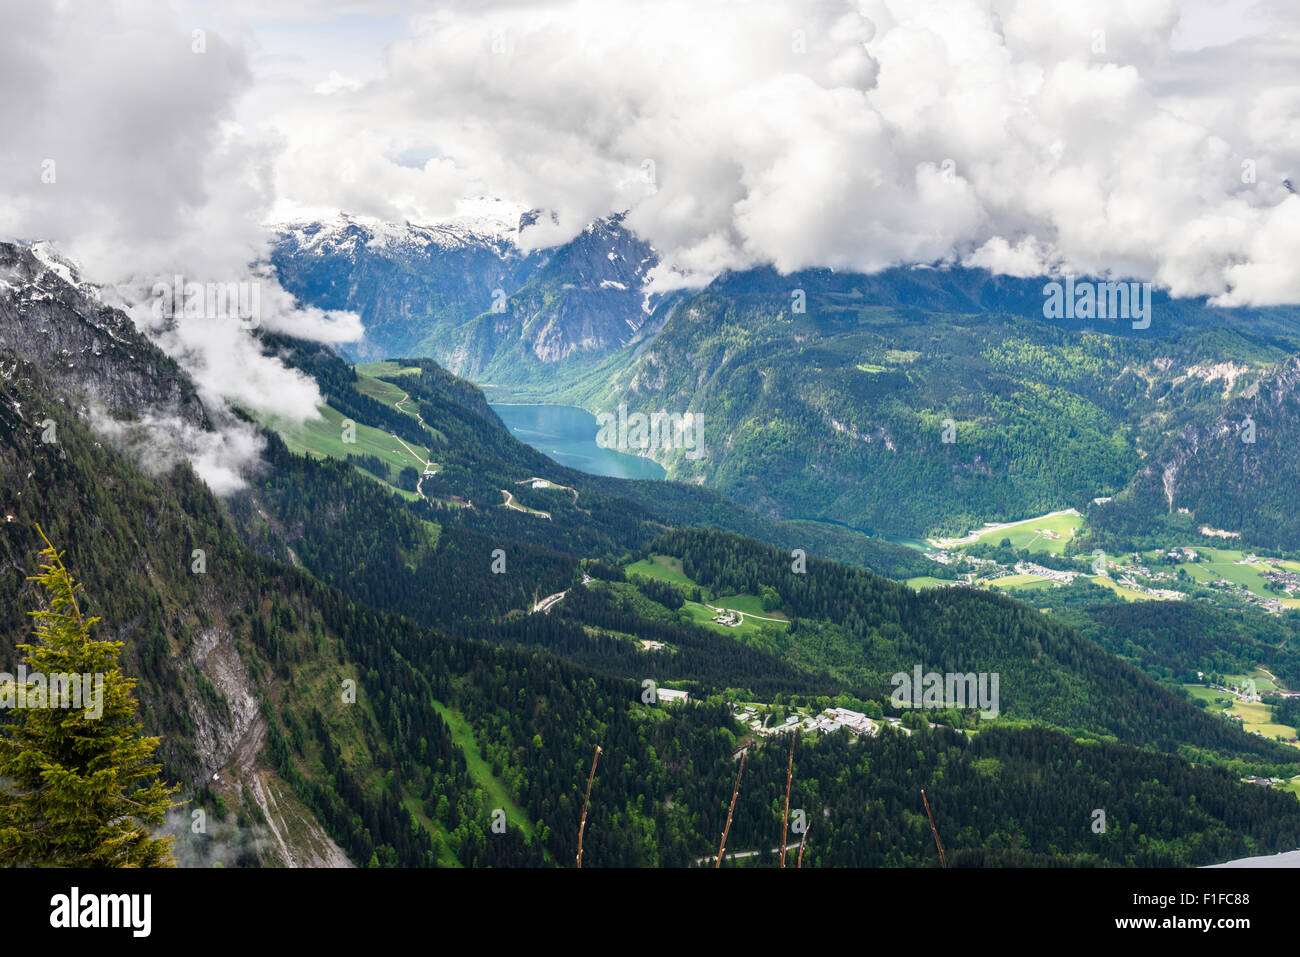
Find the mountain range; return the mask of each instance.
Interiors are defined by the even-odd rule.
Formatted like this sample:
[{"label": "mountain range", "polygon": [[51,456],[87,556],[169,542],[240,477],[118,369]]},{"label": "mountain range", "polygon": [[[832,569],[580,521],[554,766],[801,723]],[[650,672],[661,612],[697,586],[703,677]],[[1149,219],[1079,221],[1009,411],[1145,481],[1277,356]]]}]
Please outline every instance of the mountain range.
[{"label": "mountain range", "polygon": [[[1294,774],[1293,750],[1245,733],[1154,680],[1075,628],[1012,599],[951,588],[919,594],[860,566],[906,578],[938,569],[915,552],[837,525],[781,522],[693,484],[600,478],[563,468],[512,437],[476,387],[423,357],[355,367],[322,346],[259,331],[263,349],[313,377],[327,401],[317,431],[264,421],[262,464],[243,490],[216,498],[186,463],[187,443],[225,424],[201,403],[191,379],[47,249],[4,244],[0,249],[0,467],[4,480],[0,642],[9,658],[27,633],[38,522],[85,584],[86,606],[124,647],[125,667],[139,678],[144,726],[162,739],[164,770],[215,823],[198,836],[176,819],[186,864],[561,865],[574,859],[579,791],[597,744],[604,750],[587,831],[588,865],[686,865],[709,854],[727,813],[737,748],[753,748],[754,795],[737,809],[734,844],[767,847],[774,822],[775,759],[741,709],[811,715],[834,704],[877,716],[879,732],[856,742],[847,731],[799,741],[795,801],[829,809],[811,863],[933,865],[930,835],[911,805],[910,787],[923,782],[950,823],[951,858],[960,863],[1198,864],[1293,846],[1300,840],[1300,807],[1290,795],[1238,783],[1241,770]],[[991,728],[969,710],[929,711],[929,722],[892,704],[890,675],[914,668],[1001,674],[1001,712]],[[1087,817],[1099,800],[1135,827],[1098,842]],[[687,692],[695,703],[684,708],[645,698],[645,680]],[[716,622],[716,609],[741,608],[741,627]],[[355,443],[333,432],[344,415],[355,425]]]},{"label": "mountain range", "polygon": [[[1290,471],[1273,452],[1297,421],[1288,402],[1291,357],[1300,352],[1300,315],[1294,308],[1228,309],[1153,293],[1147,324],[1116,319],[1045,319],[1048,277],[1017,279],[959,267],[900,267],[870,276],[818,270],[784,276],[765,268],[722,275],[703,289],[658,297],[650,293],[655,254],[616,217],[594,224],[569,243],[548,251],[522,253],[519,243],[533,213],[512,230],[460,235],[456,243],[434,243],[427,230],[359,225],[348,218],[281,231],[273,259],[282,282],[305,303],[360,312],[368,333],[353,355],[427,354],[502,400],[573,404],[598,414],[618,409],[701,414],[709,424],[708,457],[667,448],[649,451],[679,481],[700,482],[772,518],[833,521],[885,536],[918,538],[1069,507],[1088,508],[1097,497],[1138,504],[1141,525],[1186,513],[1189,530],[1206,524],[1272,547],[1300,547],[1300,531],[1283,504]],[[1261,416],[1254,445],[1223,443],[1253,409]]]}]

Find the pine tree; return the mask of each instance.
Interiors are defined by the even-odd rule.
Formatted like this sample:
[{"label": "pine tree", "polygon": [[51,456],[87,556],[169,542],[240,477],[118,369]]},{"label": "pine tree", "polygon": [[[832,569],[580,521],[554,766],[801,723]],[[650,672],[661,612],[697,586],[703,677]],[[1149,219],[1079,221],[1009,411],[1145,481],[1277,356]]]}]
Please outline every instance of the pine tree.
[{"label": "pine tree", "polygon": [[48,609],[30,612],[36,620],[35,643],[19,645],[30,675],[92,675],[92,690],[102,678],[98,707],[92,694],[83,694],[82,707],[59,707],[59,702],[34,694],[38,684],[29,680],[11,689],[21,706],[14,720],[0,727],[0,863],[10,866],[125,867],[174,866],[171,837],[155,838],[152,831],[163,823],[176,789],[157,778],[161,766],[152,760],[160,739],[144,736],[136,717],[135,680],[125,677],[119,667],[120,642],[93,640],[89,631],[99,618],[83,618],[75,597],[79,587],[38,525],[45,547],[42,551],[42,574],[28,578],[43,587],[48,596]]}]

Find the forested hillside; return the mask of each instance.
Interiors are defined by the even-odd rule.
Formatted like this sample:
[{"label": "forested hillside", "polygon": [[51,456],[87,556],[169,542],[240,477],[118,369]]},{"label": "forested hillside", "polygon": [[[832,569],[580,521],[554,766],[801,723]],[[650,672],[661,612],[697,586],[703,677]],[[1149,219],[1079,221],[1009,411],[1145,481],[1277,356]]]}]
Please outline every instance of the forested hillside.
[{"label": "forested hillside", "polygon": [[[1291,797],[1238,784],[1239,772],[1292,773],[1291,753],[1204,715],[1070,630],[1011,600],[947,589],[922,595],[865,571],[809,556],[802,572],[793,570],[791,531],[698,488],[591,478],[562,469],[510,438],[475,389],[423,362],[380,382],[283,339],[266,342],[315,374],[325,396],[374,433],[417,439],[433,460],[412,491],[384,479],[373,458],[299,453],[270,431],[249,488],[218,500],[179,456],[159,465],[133,427],[94,433],[85,390],[95,381],[120,384],[115,422],[134,423],[164,382],[176,397],[194,394],[183,374],[140,344],[106,357],[85,328],[52,381],[39,352],[0,354],[0,464],[4,480],[0,637],[9,654],[28,634],[39,521],[86,584],[86,608],[123,647],[125,669],[137,676],[145,732],[162,737],[163,772],[213,824],[196,834],[180,811],[174,821],[182,863],[410,866],[568,866],[575,858],[581,792],[596,748],[601,747],[584,841],[584,866],[689,865],[714,852],[734,788],[737,748],[750,745],[730,846],[765,851],[777,841],[781,752],[735,719],[736,701],[889,706],[888,673],[910,667],[1001,671],[1002,723],[958,732],[974,718],[941,709],[877,737],[819,736],[798,743],[794,800],[810,810],[809,864],[934,864],[916,800],[923,784],[944,821],[954,863],[1193,864],[1294,846],[1300,835],[1300,806]],[[662,552],[679,556],[686,586],[648,580],[622,566]],[[733,630],[707,620],[714,602],[762,603],[762,624]],[[51,285],[40,299],[44,322],[75,329],[81,314]],[[686,706],[645,698],[645,680],[691,691]],[[1102,801],[1121,825],[1099,842],[1086,816]],[[1169,822],[1191,792],[1198,796],[1197,814]],[[715,528],[734,520],[741,532],[760,531],[773,545]],[[124,343],[136,334],[113,313],[104,314]],[[551,484],[538,490],[520,483],[542,470]],[[522,509],[492,497],[513,489]]]},{"label": "forested hillside", "polygon": [[[896,535],[962,533],[987,521],[1023,518],[1120,492],[1132,482],[1144,458],[1159,454],[1180,430],[1225,417],[1231,400],[1253,393],[1298,346],[1272,332],[1295,318],[1282,309],[1272,319],[1157,301],[1150,330],[1132,330],[1127,323],[1097,320],[1089,329],[1043,320],[1041,290],[1004,279],[999,295],[957,293],[967,272],[922,271],[908,280],[814,272],[782,277],[761,270],[722,278],[678,306],[655,340],[621,365],[612,359],[601,378],[561,388],[557,394],[592,409],[687,410],[705,414],[710,455],[695,460],[675,451],[660,454],[675,479],[700,478],[739,501],[784,517],[817,518]],[[1252,473],[1267,495],[1286,488],[1285,474],[1260,460]],[[1184,498],[1201,495],[1207,505],[1214,486],[1188,478]],[[793,307],[796,288],[802,295],[802,312]]]}]

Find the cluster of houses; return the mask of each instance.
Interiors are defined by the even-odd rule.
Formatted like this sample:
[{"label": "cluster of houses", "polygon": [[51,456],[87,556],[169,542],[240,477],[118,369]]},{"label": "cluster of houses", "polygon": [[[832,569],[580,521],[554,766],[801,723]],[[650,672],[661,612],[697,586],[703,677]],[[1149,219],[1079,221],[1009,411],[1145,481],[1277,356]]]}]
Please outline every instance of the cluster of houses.
[{"label": "cluster of houses", "polygon": [[815,730],[825,733],[831,733],[845,727],[854,735],[866,735],[874,737],[879,733],[879,723],[861,713],[842,708],[828,708],[819,715],[805,721],[803,727],[807,730]]},{"label": "cluster of houses", "polygon": [[1073,571],[1067,571],[1052,569],[1029,561],[1020,561],[1014,566],[1016,574],[1031,575],[1048,579],[1060,583],[1067,584],[1072,582],[1075,578],[1083,576],[1083,572]]},{"label": "cluster of houses", "polygon": [[1283,784],[1283,779],[1279,778],[1266,778],[1251,775],[1244,778],[1244,782],[1264,786],[1277,786]]},{"label": "cluster of houses", "polygon": [[765,727],[756,707],[737,705],[734,709],[735,716],[760,736],[771,736],[795,731],[832,733],[842,728],[857,736],[878,736],[881,724],[886,722],[910,735],[910,730],[901,727],[901,721],[897,718],[873,719],[862,713],[843,708],[827,708],[818,715],[810,716],[797,712],[790,715],[781,724],[771,727]]},{"label": "cluster of houses", "polygon": [[738,627],[742,622],[742,617],[736,612],[724,609],[712,618],[713,622],[729,627]]}]

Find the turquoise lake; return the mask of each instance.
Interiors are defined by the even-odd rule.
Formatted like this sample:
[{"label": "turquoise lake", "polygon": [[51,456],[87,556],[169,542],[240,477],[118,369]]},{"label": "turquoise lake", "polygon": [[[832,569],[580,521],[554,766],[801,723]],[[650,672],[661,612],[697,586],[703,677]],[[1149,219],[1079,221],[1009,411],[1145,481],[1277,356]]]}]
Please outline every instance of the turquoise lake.
[{"label": "turquoise lake", "polygon": [[583,409],[568,406],[491,404],[492,408],[516,438],[540,451],[563,465],[597,475],[621,478],[648,479],[663,479],[666,473],[662,466],[650,459],[599,447],[595,441],[599,429],[595,416]]}]

